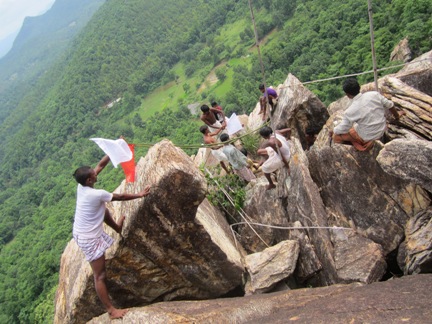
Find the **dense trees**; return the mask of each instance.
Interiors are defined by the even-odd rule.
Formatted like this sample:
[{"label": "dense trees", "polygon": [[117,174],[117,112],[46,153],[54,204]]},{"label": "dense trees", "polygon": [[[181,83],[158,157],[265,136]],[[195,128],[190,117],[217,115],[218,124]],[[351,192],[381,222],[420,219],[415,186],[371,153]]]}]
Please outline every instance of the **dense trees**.
[{"label": "dense trees", "polygon": [[[244,1],[226,0],[130,0],[106,2],[59,61],[30,86],[20,89],[7,99],[6,112],[0,111],[0,119],[7,118],[0,126],[0,269],[0,323],[49,322],[53,309],[51,301],[57,280],[60,255],[70,237],[74,206],[75,183],[71,176],[74,169],[81,165],[94,165],[103,153],[87,138],[94,137],[115,138],[123,134],[129,142],[147,145],[137,146],[137,156],[144,154],[148,145],[167,137],[179,146],[201,143],[201,135],[197,130],[200,121],[186,109],[185,103],[215,99],[223,105],[226,112],[250,112],[255,106],[259,93],[257,88],[262,79],[259,61],[253,48],[254,38],[247,5]],[[290,71],[302,81],[352,73],[371,69],[369,30],[366,1],[293,1],[266,0],[254,5],[260,39],[266,39],[261,46],[268,85],[278,85]],[[417,55],[431,48],[431,9],[427,1],[377,0],[374,4],[377,50],[380,67],[386,65],[391,50],[401,38],[408,36],[413,50]],[[149,93],[170,82],[176,84],[182,94],[148,118],[143,118],[141,102]],[[226,89],[222,94],[216,94],[211,87],[200,93],[195,92],[211,69],[221,62],[225,63],[214,71]],[[328,102],[340,96],[339,81],[311,85],[320,98]],[[99,186],[112,191],[124,177],[119,169],[110,168],[99,178]],[[227,25],[229,37],[221,38],[220,32]],[[363,81],[371,80],[370,75],[359,78]],[[247,60],[237,59],[248,56]]]}]

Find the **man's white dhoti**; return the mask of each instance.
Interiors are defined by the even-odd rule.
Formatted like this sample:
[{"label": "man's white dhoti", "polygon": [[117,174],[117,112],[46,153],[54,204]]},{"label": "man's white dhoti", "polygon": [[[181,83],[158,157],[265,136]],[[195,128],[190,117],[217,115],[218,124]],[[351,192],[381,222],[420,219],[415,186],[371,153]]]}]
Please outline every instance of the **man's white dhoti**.
[{"label": "man's white dhoti", "polygon": [[270,147],[266,147],[265,149],[266,149],[268,156],[267,160],[262,164],[262,171],[265,173],[271,173],[283,167],[283,162],[280,156]]}]

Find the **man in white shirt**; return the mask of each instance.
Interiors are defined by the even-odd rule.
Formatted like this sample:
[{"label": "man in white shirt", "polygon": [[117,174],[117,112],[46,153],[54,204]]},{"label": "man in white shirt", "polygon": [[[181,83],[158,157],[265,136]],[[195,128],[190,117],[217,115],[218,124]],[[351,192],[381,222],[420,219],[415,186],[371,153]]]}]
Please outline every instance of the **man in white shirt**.
[{"label": "man in white shirt", "polygon": [[252,171],[248,168],[248,164],[247,162],[248,158],[238,149],[233,145],[226,142],[230,139],[228,134],[222,134],[220,138],[221,142],[224,142],[224,146],[222,150],[232,167],[234,173],[236,174],[248,183],[252,180],[256,178]]},{"label": "man in white shirt", "polygon": [[351,105],[346,110],[343,119],[330,133],[336,143],[349,144],[353,145],[358,151],[366,151],[372,148],[375,140],[380,139],[383,135],[386,129],[386,119],[387,111],[390,111],[397,121],[404,112],[400,113],[395,109],[393,102],[387,99],[376,91],[371,91],[360,94],[360,86],[356,79],[350,78],[345,80],[343,87],[345,93],[352,101]]},{"label": "man in white shirt", "polygon": [[77,169],[74,174],[74,177],[78,183],[76,209],[74,219],[73,232],[73,236],[77,244],[86,256],[86,260],[89,261],[93,272],[96,292],[99,298],[104,305],[111,319],[124,317],[128,309],[118,309],[114,307],[108,293],[105,280],[106,276],[105,263],[105,251],[113,244],[114,240],[103,231],[103,221],[118,233],[121,233],[125,216],[120,217],[119,223],[116,223],[105,206],[105,203],[111,201],[122,201],[131,200],[147,196],[150,192],[150,186],[146,186],[142,191],[137,194],[122,194],[110,193],[104,190],[94,188],[94,185],[97,181],[97,176],[110,161],[109,156],[104,156],[95,168],[84,166]]}]

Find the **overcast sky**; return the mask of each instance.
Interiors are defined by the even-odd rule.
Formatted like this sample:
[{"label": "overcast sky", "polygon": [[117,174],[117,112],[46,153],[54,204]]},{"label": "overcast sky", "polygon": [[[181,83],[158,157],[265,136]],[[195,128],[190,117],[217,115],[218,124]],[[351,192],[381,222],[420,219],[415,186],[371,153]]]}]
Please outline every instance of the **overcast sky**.
[{"label": "overcast sky", "polygon": [[24,18],[30,16],[36,16],[40,15],[44,13],[49,9],[50,9],[55,0],[0,0],[0,41],[6,38],[12,34],[16,34],[18,32],[22,25]]}]

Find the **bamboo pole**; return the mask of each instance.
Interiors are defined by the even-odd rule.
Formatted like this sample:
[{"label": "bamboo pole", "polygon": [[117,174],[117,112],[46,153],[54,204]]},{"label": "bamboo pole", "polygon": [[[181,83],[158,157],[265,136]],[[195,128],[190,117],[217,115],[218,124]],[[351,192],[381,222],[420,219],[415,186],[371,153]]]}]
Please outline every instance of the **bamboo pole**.
[{"label": "bamboo pole", "polygon": [[[253,9],[252,5],[251,0],[248,0],[250,10],[251,14],[251,18],[253,23],[255,39],[257,50],[261,68],[262,78],[264,86],[265,91],[264,95],[266,96],[264,97],[268,97],[267,92],[267,87],[266,83],[264,65],[262,60],[260,48],[258,35],[255,21]],[[268,115],[270,116],[270,111]]]},{"label": "bamboo pole", "polygon": [[374,78],[375,90],[378,91],[378,76],[376,59],[375,48],[374,34],[373,19],[372,5],[371,0],[368,0],[368,11],[370,26],[371,47],[372,53],[373,70],[374,74]]}]

